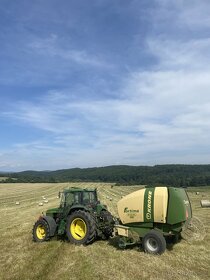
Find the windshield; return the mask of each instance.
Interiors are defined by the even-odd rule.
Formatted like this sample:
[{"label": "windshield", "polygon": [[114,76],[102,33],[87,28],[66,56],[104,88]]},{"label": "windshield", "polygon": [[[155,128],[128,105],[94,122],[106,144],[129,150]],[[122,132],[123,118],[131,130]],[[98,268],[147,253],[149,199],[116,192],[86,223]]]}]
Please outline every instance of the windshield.
[{"label": "windshield", "polygon": [[95,191],[85,191],[83,192],[68,192],[60,193],[61,200],[60,205],[60,207],[64,207],[69,205],[78,204],[92,204],[97,202],[97,196]]},{"label": "windshield", "polygon": [[86,204],[91,204],[97,202],[97,200],[96,193],[94,192],[90,192],[90,191],[88,192],[84,192],[83,195],[83,203]]}]

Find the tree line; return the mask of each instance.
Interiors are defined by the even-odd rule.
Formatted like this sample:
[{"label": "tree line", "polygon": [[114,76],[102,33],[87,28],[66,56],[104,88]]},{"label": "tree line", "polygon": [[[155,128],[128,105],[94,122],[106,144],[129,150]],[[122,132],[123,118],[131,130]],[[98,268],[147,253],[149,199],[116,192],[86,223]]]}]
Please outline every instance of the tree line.
[{"label": "tree line", "polygon": [[9,177],[3,181],[6,183],[16,182],[21,183],[25,182],[32,183],[37,183],[46,182],[50,183],[69,182],[111,182],[120,185],[132,185],[136,184],[145,185],[163,185],[180,187],[197,186],[210,186],[210,165],[166,165],[144,166],[115,165],[115,166],[87,168],[80,169],[82,168],[65,169],[53,171],[26,171],[6,174],[0,173],[0,176]]}]

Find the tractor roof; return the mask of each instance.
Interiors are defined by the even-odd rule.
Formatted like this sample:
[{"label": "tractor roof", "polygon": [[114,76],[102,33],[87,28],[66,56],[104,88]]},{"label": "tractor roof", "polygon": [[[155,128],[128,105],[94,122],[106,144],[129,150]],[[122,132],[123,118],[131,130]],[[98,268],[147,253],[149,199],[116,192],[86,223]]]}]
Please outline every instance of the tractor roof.
[{"label": "tractor roof", "polygon": [[96,188],[84,188],[74,187],[70,187],[72,188],[65,189],[62,191],[66,193],[67,192],[92,192],[96,190]]}]

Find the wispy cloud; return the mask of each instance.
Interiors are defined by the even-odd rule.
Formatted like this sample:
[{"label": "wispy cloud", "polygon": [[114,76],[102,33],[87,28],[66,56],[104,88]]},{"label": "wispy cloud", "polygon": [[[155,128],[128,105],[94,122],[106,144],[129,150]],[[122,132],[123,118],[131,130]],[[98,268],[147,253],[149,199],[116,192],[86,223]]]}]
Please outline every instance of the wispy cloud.
[{"label": "wispy cloud", "polygon": [[190,31],[196,31],[196,32],[200,29],[202,33],[206,30],[204,29],[209,27],[210,23],[209,17],[210,3],[208,0],[203,0],[202,2],[198,0],[186,1],[180,0],[173,0],[169,1],[165,0],[155,0],[158,8],[153,11],[154,20],[153,21],[157,27],[162,27],[162,24],[167,21],[168,25],[164,31],[167,29],[174,31],[169,35],[174,36],[179,36],[179,34],[175,34],[175,28],[179,29],[179,31],[186,33],[186,38],[195,34],[188,32]]},{"label": "wispy cloud", "polygon": [[64,47],[60,46],[58,36],[54,34],[52,34],[48,37],[43,39],[39,38],[28,44],[28,48],[33,52],[35,52],[39,55],[44,56],[56,57],[60,59],[62,59],[66,61],[71,61],[78,64],[86,66],[93,67],[111,68],[113,66],[112,65],[103,60],[103,58],[98,55],[94,54],[94,55],[89,53],[84,49],[74,49],[71,45],[71,41],[69,41],[68,45]]},{"label": "wispy cloud", "polygon": [[[182,69],[170,63],[170,69],[164,66],[166,62],[162,59],[159,65],[159,70],[156,66],[154,71],[132,73],[122,82],[123,86],[119,91],[119,99],[93,100],[72,99],[66,92],[52,92],[36,105],[28,103],[19,103],[16,110],[9,114],[12,118],[18,119],[30,125],[52,133],[51,142],[45,145],[53,146],[53,151],[58,159],[62,157],[66,159],[66,166],[70,166],[72,161],[79,166],[100,165],[115,163],[144,164],[171,162],[208,162],[208,152],[210,132],[210,110],[210,97],[209,92],[210,84],[207,60],[204,66],[205,72],[199,67],[195,70],[188,67]],[[74,154],[68,159],[64,150]],[[192,63],[197,64],[193,57]],[[178,55],[173,51],[174,56]],[[185,65],[190,64],[190,60]],[[85,156],[83,160],[81,155]]]}]

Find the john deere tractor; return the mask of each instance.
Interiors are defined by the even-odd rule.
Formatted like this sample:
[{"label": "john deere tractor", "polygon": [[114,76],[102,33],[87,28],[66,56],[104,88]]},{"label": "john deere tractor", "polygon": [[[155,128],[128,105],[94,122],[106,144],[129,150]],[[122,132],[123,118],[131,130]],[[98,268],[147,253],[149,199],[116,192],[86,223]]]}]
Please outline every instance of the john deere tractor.
[{"label": "john deere tractor", "polygon": [[49,240],[52,236],[66,236],[71,243],[78,244],[88,244],[98,237],[103,239],[107,239],[112,235],[114,224],[114,220],[111,214],[107,209],[106,205],[101,204],[97,196],[97,189],[69,188],[58,194],[61,198],[60,207],[47,210],[46,215],[42,215],[35,223],[32,231],[33,235],[33,240],[37,242],[41,242]]}]

